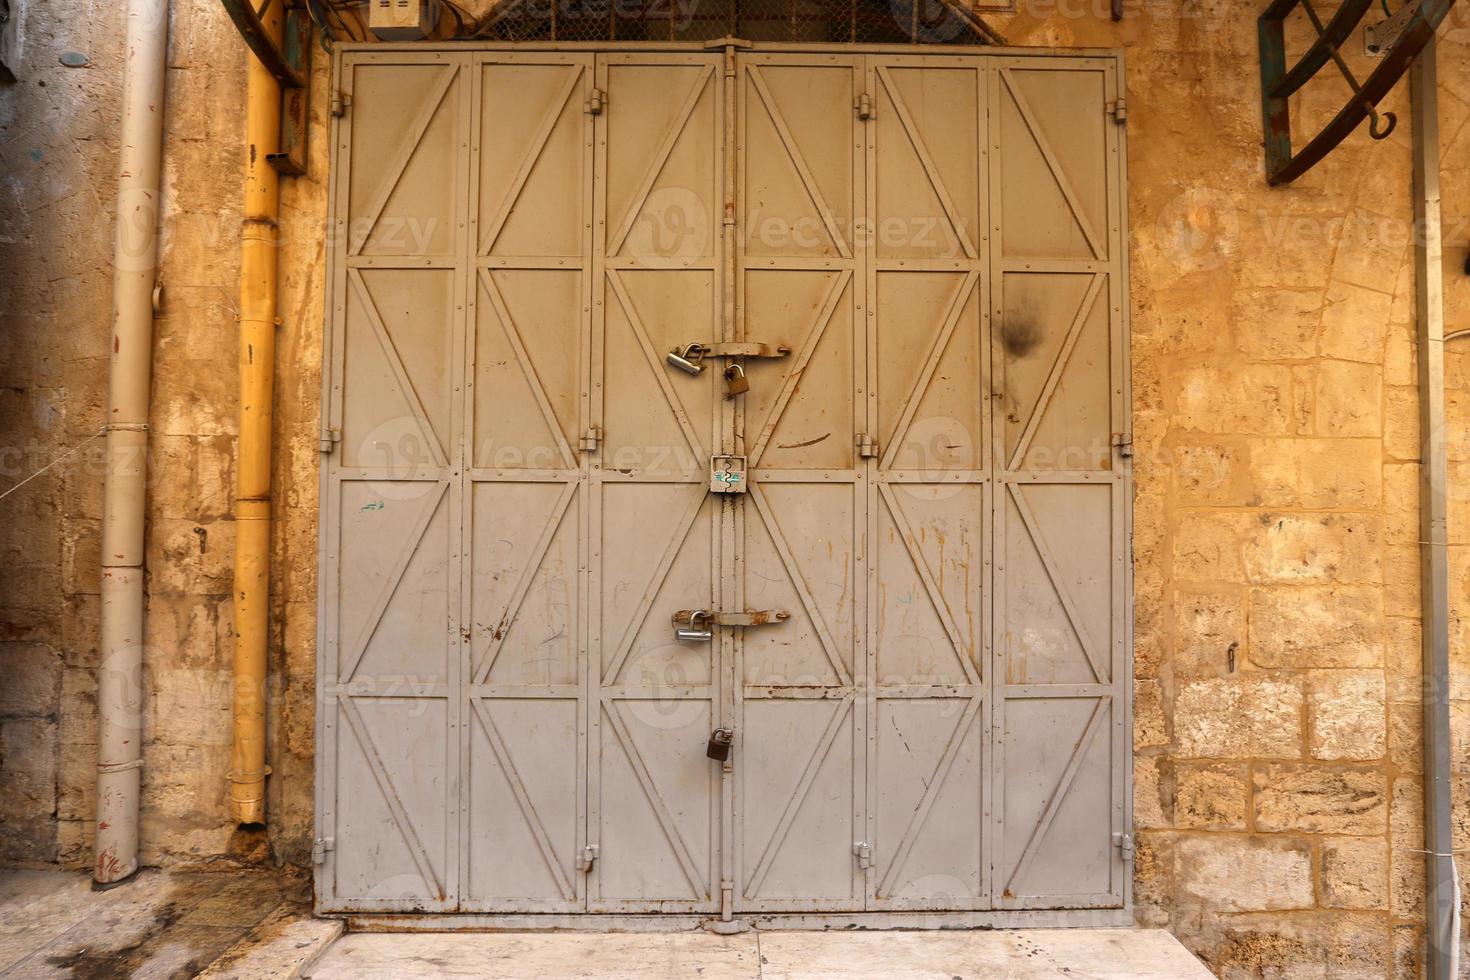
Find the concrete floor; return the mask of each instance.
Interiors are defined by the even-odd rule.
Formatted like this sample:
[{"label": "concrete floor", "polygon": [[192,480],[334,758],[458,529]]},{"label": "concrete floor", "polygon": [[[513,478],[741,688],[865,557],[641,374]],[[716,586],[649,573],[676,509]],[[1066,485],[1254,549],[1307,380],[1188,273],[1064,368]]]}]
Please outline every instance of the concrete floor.
[{"label": "concrete floor", "polygon": [[[338,924],[308,919],[310,888],[306,878],[275,873],[218,872],[172,875],[146,869],[127,884],[102,892],[93,891],[89,877],[83,872],[39,871],[0,871],[0,978],[141,978],[145,980],[183,980],[248,951],[252,957],[289,952],[271,941],[284,932],[295,941],[298,960],[316,953],[341,931]],[[308,936],[321,936],[314,948],[300,932],[303,922]],[[217,977],[236,975],[212,971]]]},{"label": "concrete floor", "polygon": [[305,972],[313,980],[392,980],[404,977],[473,977],[497,980],[622,980],[687,980],[981,980],[1038,980],[1063,977],[1073,980],[1208,980],[1212,975],[1169,934],[1160,930],[1055,930],[947,932],[763,932],[724,937],[704,933],[644,934],[348,934],[337,940]]},{"label": "concrete floor", "polygon": [[311,918],[307,879],[276,873],[143,873],[125,886],[95,893],[85,873],[50,871],[0,871],[0,978],[141,978],[145,980],[280,980],[304,976],[322,980],[395,980],[408,977],[473,977],[491,980],[622,980],[756,980],[1036,980],[1063,977],[1073,980],[1204,980],[1211,975],[1170,935],[1159,930],[1097,929],[954,932],[752,932],[726,938],[703,932],[648,934],[542,933],[451,933],[343,934],[340,920]]}]

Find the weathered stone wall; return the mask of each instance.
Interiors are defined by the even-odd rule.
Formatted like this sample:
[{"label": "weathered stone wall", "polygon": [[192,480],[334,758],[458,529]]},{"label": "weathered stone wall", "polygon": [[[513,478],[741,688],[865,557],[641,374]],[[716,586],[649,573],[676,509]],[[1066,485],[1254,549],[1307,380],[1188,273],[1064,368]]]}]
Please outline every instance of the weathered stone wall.
[{"label": "weathered stone wall", "polygon": [[[1129,0],[1122,25],[1109,22],[1106,0],[1021,0],[1020,14],[999,20],[1016,44],[1128,48],[1136,475],[1136,897],[1140,922],[1167,926],[1224,975],[1413,975],[1422,900],[1416,410],[1406,97],[1396,92],[1399,132],[1380,144],[1361,133],[1291,189],[1269,190],[1262,181],[1253,2]],[[224,805],[230,731],[231,505],[236,401],[235,322],[244,52],[217,3],[175,0],[170,55],[163,239],[164,315],[158,319],[151,457],[144,861],[171,864],[222,860],[307,863],[311,836],[318,419],[326,152],[325,58],[316,53],[310,176],[284,182],[278,375],[269,832],[248,836],[229,826]],[[93,804],[100,457],[93,437],[102,421],[110,315],[110,238],[121,22],[119,8],[65,2],[23,5],[21,82],[0,88],[0,230],[6,275],[0,277],[0,492],[75,445],[83,448],[0,502],[0,859],[10,863],[86,864]],[[1441,49],[1450,325],[1470,326],[1470,282],[1461,271],[1470,219],[1469,19],[1455,23]],[[1470,348],[1450,350],[1449,369],[1453,540],[1470,536]],[[1454,628],[1458,847],[1470,846],[1470,649],[1463,619]],[[1328,79],[1295,108],[1315,120],[1336,109],[1347,89]],[[1452,586],[1458,612],[1470,587],[1470,550],[1455,548]],[[56,61],[63,49],[87,53],[90,67],[67,70]]]},{"label": "weathered stone wall", "polygon": [[[225,816],[232,691],[231,619],[233,459],[238,407],[236,351],[245,51],[220,4],[178,0],[171,4],[161,228],[162,315],[157,318],[150,426],[142,858],[148,864],[229,860],[309,862],[314,634],[315,425],[319,380],[326,154],[326,56],[318,48],[309,176],[283,182],[278,411],[276,585],[272,664],[271,763],[274,767],[271,835],[237,833]],[[0,492],[77,446],[76,452],[0,502],[0,860],[12,863],[88,864],[94,811],[101,451],[111,319],[111,254],[124,8],[61,2],[20,4],[22,46],[15,85],[0,85],[0,269]],[[87,55],[87,67],[66,69],[57,59],[64,50]]]}]

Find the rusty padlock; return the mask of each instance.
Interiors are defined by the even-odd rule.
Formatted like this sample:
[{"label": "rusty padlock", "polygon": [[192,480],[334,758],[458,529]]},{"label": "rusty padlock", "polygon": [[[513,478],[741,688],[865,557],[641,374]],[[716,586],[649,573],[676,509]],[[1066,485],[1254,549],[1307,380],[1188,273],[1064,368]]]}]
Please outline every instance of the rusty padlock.
[{"label": "rusty padlock", "polygon": [[733,731],[725,728],[718,728],[711,732],[707,746],[706,753],[707,757],[713,760],[723,762],[728,760],[733,740]]},{"label": "rusty padlock", "polygon": [[727,384],[727,399],[732,399],[737,395],[742,394],[750,390],[750,384],[741,365],[732,363],[726,367],[723,373]]}]

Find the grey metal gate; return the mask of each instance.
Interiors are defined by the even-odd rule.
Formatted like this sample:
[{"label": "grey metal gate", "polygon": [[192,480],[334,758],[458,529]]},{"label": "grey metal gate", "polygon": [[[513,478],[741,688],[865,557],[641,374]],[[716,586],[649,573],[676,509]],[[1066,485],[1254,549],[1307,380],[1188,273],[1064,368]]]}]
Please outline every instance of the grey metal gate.
[{"label": "grey metal gate", "polygon": [[[347,912],[454,912],[503,916],[648,913],[758,917],[930,913],[994,917],[1006,910],[1121,909],[1127,900],[1127,399],[1122,137],[1110,111],[1120,92],[1115,58],[892,49],[370,48],[339,56],[335,85],[350,107],[334,125],[329,364],[324,403],[318,815],[320,909]],[[671,368],[664,355],[699,342],[713,365],[694,376]],[[734,734],[728,762],[707,759],[706,740],[720,727]],[[712,470],[738,473],[739,493],[711,493]],[[708,642],[675,640],[675,624],[712,627]],[[733,374],[750,390],[726,397]]]}]

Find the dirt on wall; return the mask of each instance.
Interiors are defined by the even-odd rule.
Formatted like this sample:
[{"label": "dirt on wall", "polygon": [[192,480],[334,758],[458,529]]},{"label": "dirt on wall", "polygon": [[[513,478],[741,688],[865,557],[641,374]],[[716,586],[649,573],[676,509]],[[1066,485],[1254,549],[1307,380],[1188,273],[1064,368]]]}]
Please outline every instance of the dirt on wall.
[{"label": "dirt on wall", "polygon": [[[1287,969],[1370,976],[1413,975],[1421,912],[1417,466],[1419,447],[1413,332],[1409,126],[1403,90],[1390,99],[1400,127],[1383,143],[1359,133],[1298,184],[1272,191],[1262,180],[1254,3],[1129,0],[1117,25],[1101,0],[1020,0],[1018,13],[994,18],[1015,44],[1127,49],[1136,502],[1135,794],[1137,919],[1170,928],[1221,974],[1265,977]],[[244,50],[217,3],[178,0],[171,18],[162,238],[163,311],[157,322],[151,426],[143,850],[145,864],[309,863],[312,821],[318,430],[328,126],[327,56],[316,50],[308,175],[283,182],[275,471],[269,829],[240,833],[225,816],[231,700],[231,523]],[[0,782],[0,857],[9,864],[87,864],[93,812],[100,446],[110,323],[110,234],[120,67],[120,7],[63,2],[24,5],[17,83],[0,86],[0,432],[0,493],[73,448],[76,452],[0,502]],[[1446,30],[1440,53],[1449,326],[1470,326],[1470,284],[1463,272],[1470,219],[1470,16]],[[1452,549],[1456,822],[1470,829],[1470,652],[1462,618],[1470,588],[1470,549]],[[1453,542],[1470,536],[1470,348],[1448,350]],[[1308,124],[1336,111],[1347,88],[1326,78],[1292,108]],[[86,67],[62,67],[63,51],[86,54]]]}]

